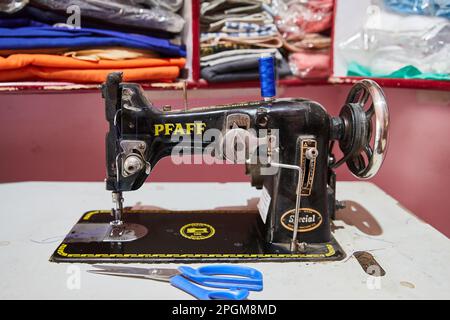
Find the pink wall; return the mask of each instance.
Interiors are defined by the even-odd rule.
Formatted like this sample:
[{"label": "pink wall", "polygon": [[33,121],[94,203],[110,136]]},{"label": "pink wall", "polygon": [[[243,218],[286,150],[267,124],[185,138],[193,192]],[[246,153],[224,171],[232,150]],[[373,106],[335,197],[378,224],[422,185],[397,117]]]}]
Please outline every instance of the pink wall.
[{"label": "pink wall", "polygon": [[[0,182],[39,180],[68,181],[100,181],[104,179],[104,137],[106,129],[102,99],[99,93],[59,93],[55,94],[0,94],[0,173]],[[394,197],[407,208],[445,234],[450,237],[450,221],[447,217],[450,205],[448,186],[450,150],[449,137],[450,93],[389,88],[385,90],[391,114],[391,130],[389,151],[384,166],[372,181]],[[241,166],[228,166],[224,167],[195,165],[189,166],[175,166],[166,158],[155,169],[149,181],[248,181]],[[350,87],[317,86],[313,87],[286,88],[280,92],[280,96],[306,97],[320,102],[333,114],[337,115]],[[229,90],[218,91],[200,90],[190,91],[190,106],[206,106],[212,104],[258,99],[258,89]],[[157,105],[170,104],[182,106],[181,95],[172,92],[150,91],[147,96]],[[353,180],[346,168],[339,168],[338,180]]]}]

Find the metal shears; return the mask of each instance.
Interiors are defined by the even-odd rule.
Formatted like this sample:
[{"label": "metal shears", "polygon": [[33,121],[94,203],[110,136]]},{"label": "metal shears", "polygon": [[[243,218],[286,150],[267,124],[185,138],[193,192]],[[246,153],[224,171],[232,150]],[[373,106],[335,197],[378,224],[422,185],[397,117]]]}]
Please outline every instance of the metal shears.
[{"label": "metal shears", "polygon": [[[210,300],[214,299],[231,300],[243,300],[247,298],[250,291],[262,291],[263,287],[263,277],[261,272],[253,268],[235,265],[209,265],[200,267],[196,269],[186,266],[181,266],[177,269],[161,268],[147,268],[125,267],[101,265],[92,265],[99,270],[88,270],[88,272],[99,274],[119,276],[139,278],[170,282],[171,285],[180,289],[200,300]],[[216,288],[220,290],[208,290],[202,287]]]}]

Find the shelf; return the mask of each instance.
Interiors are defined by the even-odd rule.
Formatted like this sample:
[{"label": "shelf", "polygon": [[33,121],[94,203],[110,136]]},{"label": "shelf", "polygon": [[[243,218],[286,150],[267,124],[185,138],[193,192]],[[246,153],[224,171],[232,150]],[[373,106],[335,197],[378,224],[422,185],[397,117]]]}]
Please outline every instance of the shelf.
[{"label": "shelf", "polygon": [[[98,84],[81,84],[53,83],[49,84],[45,83],[40,84],[28,85],[21,83],[20,85],[10,86],[0,86],[0,93],[7,93],[16,94],[21,93],[25,94],[42,93],[81,93],[98,91],[102,86]],[[209,83],[202,79],[197,82],[188,82],[187,87],[189,89],[211,89],[256,88],[260,87],[259,81],[230,82],[228,83]],[[280,87],[289,87],[313,85],[324,85],[331,84],[325,79],[301,79],[292,77],[290,78],[281,79],[276,83]],[[174,83],[141,83],[142,88],[145,90],[183,90],[183,81]]]},{"label": "shelf", "polygon": [[[83,93],[96,92],[100,90],[102,85],[100,84],[87,84],[61,83],[51,82],[53,83],[40,83],[32,82],[32,84],[21,83],[17,85],[2,86],[0,82],[0,94],[33,94],[40,93],[44,94],[53,93]],[[140,83],[140,84],[144,90],[182,90],[184,85],[184,81],[180,81],[173,83]],[[196,83],[192,82],[187,82],[187,89],[193,89],[197,87]]]},{"label": "shelf", "polygon": [[342,84],[347,84],[351,85],[360,80],[365,79],[370,79],[376,81],[381,87],[392,88],[419,89],[436,90],[441,90],[446,91],[450,90],[450,81],[441,81],[421,79],[408,79],[386,78],[378,78],[356,77],[330,77],[328,80],[329,83],[337,85]]},{"label": "shelf", "polygon": [[[226,83],[209,83],[203,79],[200,79],[198,83],[196,84],[196,88],[203,89],[210,88],[214,89],[219,88],[231,88],[229,89],[238,88],[260,88],[260,82],[255,80],[255,81],[230,82]],[[277,87],[292,87],[296,86],[317,85],[324,85],[331,84],[325,79],[303,79],[292,77],[284,78],[277,81]]]},{"label": "shelf", "polygon": [[[53,83],[49,84],[30,85],[22,84],[15,86],[0,86],[0,94],[32,94],[41,93],[45,94],[50,93],[82,93],[95,92],[101,89],[101,85],[95,84],[80,84]],[[423,89],[427,90],[450,91],[450,81],[441,81],[417,79],[368,78],[377,82],[381,87],[388,88]],[[364,77],[331,77],[327,79],[308,79],[290,78],[280,79],[277,83],[277,87],[295,87],[323,85],[351,85],[360,80],[364,79]],[[261,87],[259,81],[251,81],[220,83],[209,83],[202,79],[197,82],[188,82],[187,87],[189,90],[196,89],[228,89],[257,88]],[[183,82],[175,83],[140,83],[144,90],[183,90]]]},{"label": "shelf", "polygon": [[[190,22],[188,30],[192,31],[192,37],[186,42],[191,56],[190,63],[187,68],[191,80],[188,82],[188,89],[215,89],[226,88],[230,89],[251,88],[258,88],[260,85],[259,81],[252,81],[221,83],[209,83],[200,78],[200,52],[199,54],[200,42],[199,36],[200,30],[200,0],[192,0],[191,6],[187,11],[192,13],[186,20]],[[81,84],[59,83],[55,82],[47,83],[30,82],[29,85],[25,82],[21,82],[16,85],[5,86],[0,83],[0,93],[72,93],[95,92],[102,86],[98,84]],[[416,79],[369,78],[374,80],[383,87],[392,88],[424,89],[435,90],[450,90],[450,81],[443,81]],[[315,85],[350,85],[363,78],[355,77],[338,76],[334,73],[330,78],[314,79],[309,79],[290,77],[278,80],[277,85],[281,87],[297,87]],[[183,85],[182,81],[174,83],[142,83],[143,90],[181,90]],[[330,69],[335,71],[335,65],[336,59],[333,45]],[[338,2],[340,1],[335,0],[335,7],[333,23],[336,21]],[[333,43],[335,43],[335,36],[336,28],[333,28],[332,37]]]}]

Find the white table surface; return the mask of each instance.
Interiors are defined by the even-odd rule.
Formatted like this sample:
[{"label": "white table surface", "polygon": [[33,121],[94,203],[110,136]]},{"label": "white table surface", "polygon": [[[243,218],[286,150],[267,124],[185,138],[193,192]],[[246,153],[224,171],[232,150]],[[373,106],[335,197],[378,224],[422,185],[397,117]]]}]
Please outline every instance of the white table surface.
[{"label": "white table surface", "polygon": [[[364,226],[358,228],[341,220],[334,221],[337,228],[333,234],[349,256],[344,261],[309,263],[292,262],[284,263],[248,263],[264,273],[264,291],[251,293],[250,299],[423,299],[450,299],[450,243],[449,239],[407,211],[395,200],[373,184],[364,182],[338,182],[337,195],[340,200],[351,200],[362,206],[374,217],[381,228],[381,234],[376,235],[364,233]],[[110,193],[105,191],[103,183],[82,183],[27,182],[23,183],[0,184],[1,205],[0,210],[0,299],[192,299],[189,295],[163,282],[96,275],[85,272],[90,266],[83,264],[59,264],[48,262],[49,258],[62,239],[84,212],[94,209],[109,209],[111,199]],[[154,183],[146,185],[138,191],[125,194],[126,205],[133,205],[139,202],[168,209],[207,209],[224,206],[245,206],[248,199],[259,197],[260,192],[246,183]],[[366,274],[351,253],[359,250],[370,251],[386,272],[377,283]]]}]

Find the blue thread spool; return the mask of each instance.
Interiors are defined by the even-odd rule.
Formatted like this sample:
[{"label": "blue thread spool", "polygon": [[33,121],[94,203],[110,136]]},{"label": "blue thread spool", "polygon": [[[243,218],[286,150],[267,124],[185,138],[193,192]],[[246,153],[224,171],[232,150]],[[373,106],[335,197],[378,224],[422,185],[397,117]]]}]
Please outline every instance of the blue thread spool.
[{"label": "blue thread spool", "polygon": [[266,100],[270,100],[276,96],[276,92],[275,69],[275,59],[273,55],[269,54],[262,54],[259,60],[259,71],[261,90],[261,96]]}]

